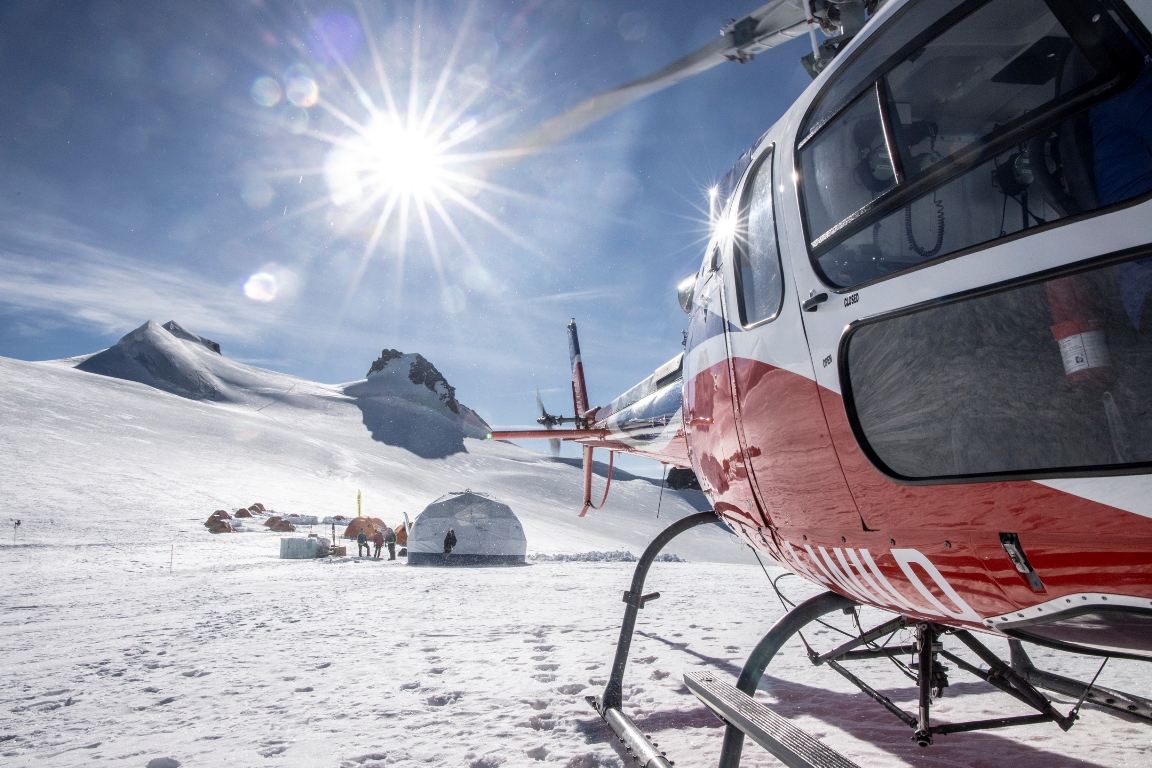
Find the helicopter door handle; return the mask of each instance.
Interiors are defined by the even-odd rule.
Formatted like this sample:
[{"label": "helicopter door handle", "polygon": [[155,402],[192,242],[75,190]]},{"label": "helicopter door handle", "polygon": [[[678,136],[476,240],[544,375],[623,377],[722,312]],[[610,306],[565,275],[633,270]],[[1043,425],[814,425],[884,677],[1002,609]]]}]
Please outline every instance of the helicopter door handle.
[{"label": "helicopter door handle", "polygon": [[813,312],[817,310],[818,305],[828,300],[829,297],[827,293],[821,293],[813,295],[802,303],[802,310],[806,312]]}]

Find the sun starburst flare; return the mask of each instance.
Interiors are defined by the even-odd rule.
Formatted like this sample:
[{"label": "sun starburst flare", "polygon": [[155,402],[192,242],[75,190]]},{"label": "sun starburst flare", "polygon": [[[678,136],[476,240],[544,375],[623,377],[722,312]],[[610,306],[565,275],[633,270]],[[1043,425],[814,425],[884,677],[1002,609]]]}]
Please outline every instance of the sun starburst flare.
[{"label": "sun starburst flare", "polygon": [[[374,257],[394,259],[398,280],[402,280],[405,258],[417,243],[440,279],[443,290],[450,293],[447,273],[482,270],[474,245],[476,238],[464,220],[477,221],[533,253],[540,249],[502,222],[497,212],[508,199],[554,207],[554,203],[497,185],[488,178],[511,154],[501,133],[517,112],[489,83],[490,62],[470,61],[466,53],[474,34],[471,8],[460,23],[446,26],[423,23],[419,4],[411,21],[410,42],[403,46],[396,21],[375,34],[362,4],[356,3],[357,13],[330,12],[309,20],[310,38],[294,40],[294,49],[312,62],[291,64],[280,79],[265,74],[254,81],[249,93],[268,123],[297,136],[313,139],[327,146],[320,166],[296,167],[286,161],[279,170],[264,173],[245,187],[245,201],[253,206],[268,205],[273,195],[272,184],[318,177],[324,184],[324,196],[289,206],[266,227],[282,227],[291,220],[323,214],[331,237],[363,245],[360,259],[347,291],[346,302],[351,299]],[[422,77],[421,36],[443,28],[456,28],[455,40],[446,50],[434,81]],[[396,57],[405,49],[411,54],[407,61]],[[464,260],[449,268],[445,260]]]}]

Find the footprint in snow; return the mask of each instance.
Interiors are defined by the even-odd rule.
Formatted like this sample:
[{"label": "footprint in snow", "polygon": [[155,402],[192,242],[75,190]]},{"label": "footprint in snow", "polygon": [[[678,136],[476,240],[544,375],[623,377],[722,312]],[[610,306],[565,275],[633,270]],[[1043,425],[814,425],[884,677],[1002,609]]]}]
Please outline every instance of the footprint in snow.
[{"label": "footprint in snow", "polygon": [[651,675],[651,679],[656,680],[662,680],[668,677],[670,673],[666,671],[660,670],[654,670]]},{"label": "footprint in snow", "polygon": [[404,683],[400,685],[400,690],[412,690],[420,688],[420,683],[417,681],[411,681],[413,682]]},{"label": "footprint in snow", "polygon": [[554,671],[559,668],[559,664],[551,663],[553,664],[539,664],[535,666],[535,669],[546,671]]},{"label": "footprint in snow", "polygon": [[558,686],[556,690],[561,693],[567,695],[574,695],[579,693],[587,687],[586,685],[575,683]]},{"label": "footprint in snow", "polygon": [[543,746],[539,746],[534,748],[526,750],[525,754],[529,757],[533,758],[534,760],[541,761],[545,760],[548,754],[548,750]]},{"label": "footprint in snow", "polygon": [[529,727],[536,731],[547,730],[552,730],[556,724],[552,720],[553,716],[549,713],[542,713],[540,716],[534,715],[529,718],[528,723]]},{"label": "footprint in snow", "polygon": [[181,764],[178,760],[168,757],[162,757],[158,758],[153,758],[147,763],[146,768],[178,768]]}]

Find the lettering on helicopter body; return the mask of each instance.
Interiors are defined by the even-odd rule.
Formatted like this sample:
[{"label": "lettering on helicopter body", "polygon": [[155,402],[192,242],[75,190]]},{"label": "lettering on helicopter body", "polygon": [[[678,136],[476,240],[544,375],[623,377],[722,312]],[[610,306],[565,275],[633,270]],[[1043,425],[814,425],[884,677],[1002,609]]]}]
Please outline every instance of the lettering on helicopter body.
[{"label": "lettering on helicopter body", "polygon": [[859,300],[859,292],[850,295],[844,298],[844,307],[846,308],[852,305],[857,303]]},{"label": "lettering on helicopter body", "polygon": [[825,369],[827,367],[833,362],[833,358],[830,354],[823,359],[822,364]]},{"label": "lettering on helicopter body", "polygon": [[[819,583],[838,589],[849,596],[866,604],[895,606],[895,610],[905,609],[944,616],[961,621],[978,622],[982,619],[963,599],[929,559],[916,549],[891,549],[890,553],[917,595],[925,600],[931,607],[918,606],[884,575],[867,549],[833,548],[829,551],[818,545],[815,552],[810,544],[805,544],[803,549],[807,554],[811,564],[804,562],[789,542],[784,541],[784,551],[790,556],[797,571]],[[948,606],[935,596],[911,565],[916,565],[952,605]]]}]

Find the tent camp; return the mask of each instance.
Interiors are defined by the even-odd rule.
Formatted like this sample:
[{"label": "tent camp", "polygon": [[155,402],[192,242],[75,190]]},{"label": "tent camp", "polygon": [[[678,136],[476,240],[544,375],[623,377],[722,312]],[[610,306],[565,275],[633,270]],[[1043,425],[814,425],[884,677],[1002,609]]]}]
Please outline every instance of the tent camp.
[{"label": "tent camp", "polygon": [[[465,491],[450,493],[430,504],[416,519],[407,540],[409,565],[521,565],[525,563],[526,539],[520,522],[508,506],[478,493]],[[450,554],[444,554],[444,538],[449,529],[453,529],[458,543]]]}]

